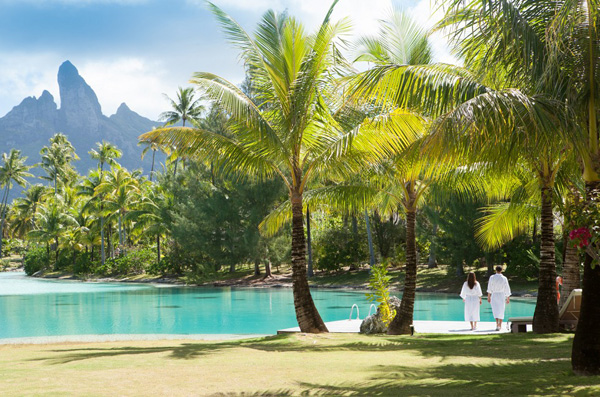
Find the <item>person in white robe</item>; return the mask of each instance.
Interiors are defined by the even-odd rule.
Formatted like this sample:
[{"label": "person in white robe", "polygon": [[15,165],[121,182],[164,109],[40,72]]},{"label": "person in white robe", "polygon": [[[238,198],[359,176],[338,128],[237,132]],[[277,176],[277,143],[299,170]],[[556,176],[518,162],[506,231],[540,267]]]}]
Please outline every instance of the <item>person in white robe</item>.
[{"label": "person in white robe", "polygon": [[511,292],[508,280],[502,273],[502,266],[496,266],[496,274],[492,275],[489,280],[487,294],[488,292],[488,302],[491,303],[493,315],[496,321],[496,331],[500,331],[503,320],[505,309],[505,305],[510,303],[509,299]]},{"label": "person in white robe", "polygon": [[469,322],[472,330],[476,330],[478,321],[480,321],[480,309],[482,293],[481,286],[476,280],[475,273],[471,271],[468,275],[467,280],[463,285],[460,295],[465,303],[464,313],[465,321]]}]

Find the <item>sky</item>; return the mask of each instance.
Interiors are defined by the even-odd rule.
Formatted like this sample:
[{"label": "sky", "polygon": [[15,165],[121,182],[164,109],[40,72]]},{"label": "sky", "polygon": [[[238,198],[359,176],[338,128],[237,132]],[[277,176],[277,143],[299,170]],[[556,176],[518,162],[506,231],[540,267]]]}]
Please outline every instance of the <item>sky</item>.
[{"label": "sky", "polygon": [[[178,86],[186,87],[192,74],[199,71],[215,73],[237,84],[243,80],[243,68],[238,59],[236,50],[228,44],[203,0],[0,0],[0,118],[28,96],[38,97],[47,89],[61,106],[56,76],[61,63],[68,60],[76,66],[80,74],[95,91],[105,115],[112,115],[124,101],[130,108],[143,116],[156,120],[169,106],[164,94],[174,97]],[[353,24],[353,37],[376,33],[378,20],[384,18],[394,6],[404,10],[425,27],[431,27],[439,17],[439,13],[432,12],[432,0],[340,0],[332,16],[333,21],[348,16]],[[270,8],[280,12],[285,10],[303,22],[311,32],[321,23],[331,3],[327,0],[214,0],[213,2],[237,20],[247,31],[252,32],[263,13]],[[442,35],[437,33],[432,36],[435,61],[456,63]]]}]

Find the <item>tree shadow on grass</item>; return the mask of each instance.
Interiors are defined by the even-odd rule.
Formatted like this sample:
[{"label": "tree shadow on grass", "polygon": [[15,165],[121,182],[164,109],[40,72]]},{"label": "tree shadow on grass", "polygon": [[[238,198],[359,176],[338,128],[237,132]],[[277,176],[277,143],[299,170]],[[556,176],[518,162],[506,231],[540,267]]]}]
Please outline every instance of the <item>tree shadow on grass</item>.
[{"label": "tree shadow on grass", "polygon": [[[408,342],[406,346],[418,351],[425,357],[476,357],[498,359],[521,359],[526,358],[547,359],[566,358],[570,357],[572,344],[572,335],[559,334],[543,335],[530,333],[526,334],[510,334],[471,336],[455,335],[429,335],[425,337],[417,337]],[[388,337],[389,341],[394,342],[396,338]]]},{"label": "tree shadow on grass", "polygon": [[425,368],[415,368],[407,366],[376,366],[370,370],[375,373],[369,380],[355,383],[350,382],[335,384],[301,383],[300,386],[310,390],[312,395],[377,396],[444,396],[482,395],[499,396],[522,395],[552,395],[561,396],[568,395],[597,396],[600,392],[600,377],[575,377],[570,370],[570,363],[564,360],[556,361],[544,361],[518,363],[510,362],[485,365],[470,364],[429,366]]},{"label": "tree shadow on grass", "polygon": [[535,335],[531,334],[521,335],[472,336],[452,335],[434,335],[414,337],[406,336],[356,336],[356,342],[347,342],[348,336],[342,342],[335,335],[294,335],[286,334],[253,339],[215,342],[201,342],[175,343],[171,345],[144,347],[137,346],[125,347],[103,347],[59,349],[53,350],[54,356],[35,360],[48,361],[54,364],[61,364],[95,358],[162,353],[170,353],[170,358],[187,360],[233,348],[243,348],[269,352],[350,352],[381,352],[408,351],[426,358],[431,357],[439,357],[443,359],[451,357],[470,357],[500,359],[565,359],[570,357],[571,338],[561,335],[555,336]]},{"label": "tree shadow on grass", "polygon": [[406,349],[405,345],[401,342],[367,338],[366,341],[358,341],[354,343],[336,343],[335,336],[329,341],[329,335],[321,335],[315,336],[316,344],[312,344],[312,336],[308,336],[309,340],[298,338],[293,334],[284,334],[255,339],[213,342],[201,342],[177,343],[172,345],[147,347],[134,346],[130,347],[88,347],[51,350],[56,353],[53,357],[39,358],[33,361],[48,361],[54,364],[65,364],[71,362],[104,357],[114,357],[124,355],[133,355],[163,353],[170,353],[170,358],[179,359],[193,359],[200,356],[214,353],[228,349],[237,348],[243,348],[269,352],[314,352],[351,351],[392,351]]},{"label": "tree shadow on grass", "polygon": [[[89,347],[50,350],[56,354],[51,357],[38,358],[31,361],[48,361],[53,364],[64,364],[72,362],[90,359],[131,355],[137,355],[161,353],[171,353],[169,358],[190,360],[200,356],[214,353],[228,349],[234,348],[243,347],[246,340],[232,340],[234,341],[214,342],[180,343],[165,346],[143,347],[138,346],[128,347],[109,347],[105,348],[99,347],[87,348]],[[272,337],[265,337],[258,340],[253,339],[253,343],[260,343],[260,341],[267,341],[273,339],[284,339],[280,336],[274,336]]]}]

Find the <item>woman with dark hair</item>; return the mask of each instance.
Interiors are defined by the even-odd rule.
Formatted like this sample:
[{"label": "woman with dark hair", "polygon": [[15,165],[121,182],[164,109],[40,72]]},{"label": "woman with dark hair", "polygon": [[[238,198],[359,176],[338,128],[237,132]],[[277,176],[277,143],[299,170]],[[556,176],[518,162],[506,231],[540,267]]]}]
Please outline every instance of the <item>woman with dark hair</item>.
[{"label": "woman with dark hair", "polygon": [[470,322],[471,330],[476,330],[477,322],[480,321],[480,310],[482,291],[480,285],[476,280],[475,272],[470,272],[468,275],[467,280],[463,285],[460,295],[465,303],[464,316],[465,314],[465,321]]}]

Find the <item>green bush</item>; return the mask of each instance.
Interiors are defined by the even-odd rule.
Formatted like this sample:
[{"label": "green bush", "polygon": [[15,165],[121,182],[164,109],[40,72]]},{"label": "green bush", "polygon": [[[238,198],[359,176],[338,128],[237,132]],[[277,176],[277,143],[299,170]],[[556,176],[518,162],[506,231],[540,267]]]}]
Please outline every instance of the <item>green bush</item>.
[{"label": "green bush", "polygon": [[171,258],[167,256],[161,258],[160,262],[153,261],[149,265],[145,271],[150,274],[164,276],[172,272],[173,267],[171,262]]},{"label": "green bush", "polygon": [[[57,259],[54,264],[54,270],[66,270],[70,268],[73,264],[73,253],[65,249],[64,249],[60,251]],[[54,259],[55,253],[56,252],[51,252],[52,259],[50,260]]]},{"label": "green bush", "polygon": [[368,253],[367,240],[359,233],[355,233],[351,227],[345,227],[341,222],[337,222],[330,220],[325,230],[318,233],[318,238],[313,243],[313,250],[315,254],[316,262],[316,269],[328,271],[339,271],[345,266],[356,266],[360,263],[368,259]]},{"label": "green bush", "polygon": [[117,257],[107,259],[104,265],[100,265],[96,270],[96,274],[109,276],[124,275],[133,273],[136,274],[141,274],[145,272],[156,260],[156,253],[150,248],[133,248],[128,250],[123,254]]},{"label": "green bush", "polygon": [[533,278],[538,276],[539,272],[539,242],[532,243],[528,236],[521,235],[510,242],[503,247],[504,255],[504,260],[507,264],[507,268],[506,272],[511,275],[527,278]]},{"label": "green bush", "polygon": [[36,247],[30,249],[25,253],[24,260],[24,270],[27,275],[31,275],[37,272],[50,266],[50,261],[46,249],[42,247]]},{"label": "green bush", "polygon": [[80,253],[77,257],[73,265],[73,273],[81,275],[94,273],[94,271],[98,266],[98,261],[92,262],[90,253]]},{"label": "green bush", "polygon": [[3,255],[23,255],[26,250],[22,240],[18,239],[3,239]]}]

